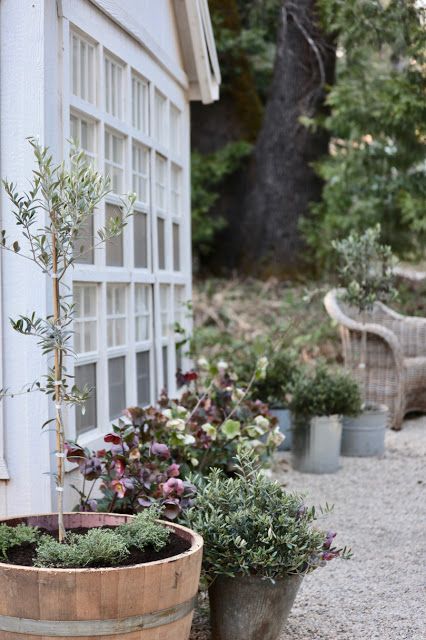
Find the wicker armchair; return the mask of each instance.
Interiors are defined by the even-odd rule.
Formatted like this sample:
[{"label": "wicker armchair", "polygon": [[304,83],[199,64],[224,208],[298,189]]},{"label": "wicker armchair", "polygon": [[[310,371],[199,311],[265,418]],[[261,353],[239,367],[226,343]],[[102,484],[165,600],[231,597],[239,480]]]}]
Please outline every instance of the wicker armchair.
[{"label": "wicker armchair", "polygon": [[[325,296],[324,303],[328,314],[339,324],[342,341],[345,364],[359,381],[366,401],[388,405],[390,413],[390,426],[396,430],[401,429],[404,415],[411,411],[426,411],[426,319],[401,315],[381,303],[376,303],[373,310],[365,314],[364,325],[361,321],[360,314],[341,300],[338,290],[332,290]],[[359,366],[361,360],[362,330],[366,331],[367,342],[365,375],[367,380],[364,390],[363,377],[364,371]]]}]

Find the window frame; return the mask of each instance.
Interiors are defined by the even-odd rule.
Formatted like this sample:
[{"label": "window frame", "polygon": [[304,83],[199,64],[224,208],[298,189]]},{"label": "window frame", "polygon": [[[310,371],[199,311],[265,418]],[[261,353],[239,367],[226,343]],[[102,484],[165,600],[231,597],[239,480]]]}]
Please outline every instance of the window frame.
[{"label": "window frame", "polygon": [[[160,283],[170,286],[170,322],[173,323],[173,298],[175,285],[185,288],[187,299],[191,297],[190,216],[189,205],[189,106],[185,92],[171,76],[155,62],[153,58],[133,40],[125,37],[119,27],[85,5],[79,4],[72,8],[63,23],[63,43],[70,42],[70,29],[94,42],[96,53],[96,104],[88,103],[71,93],[69,82],[69,46],[64,47],[63,139],[69,139],[70,113],[96,122],[96,147],[97,165],[103,168],[105,160],[104,147],[106,130],[124,137],[123,172],[123,192],[132,191],[132,142],[149,149],[149,203],[137,202],[135,209],[147,215],[147,268],[134,267],[133,215],[129,219],[123,233],[124,255],[123,267],[106,266],[106,251],[103,245],[95,250],[93,264],[78,263],[70,275],[70,286],[74,282],[97,284],[98,328],[98,352],[91,357],[78,356],[76,365],[96,363],[97,377],[96,407],[98,423],[95,429],[80,436],[79,440],[84,446],[101,447],[104,434],[110,431],[107,363],[109,357],[125,355],[126,389],[126,402],[130,405],[137,403],[137,354],[144,351],[149,352],[151,403],[155,403],[164,382],[163,378],[162,347],[168,346],[169,391],[172,395],[176,392],[174,376],[175,362],[175,336],[172,330],[167,337],[160,338]],[[127,286],[127,342],[123,347],[107,348],[106,295],[107,283],[121,283]],[[185,259],[180,272],[174,272],[170,252],[172,245],[172,218],[169,207],[170,197],[169,188],[171,162],[182,168],[182,183],[181,246],[185,248]],[[106,112],[103,81],[105,54],[123,65],[123,83],[124,88],[122,121]],[[165,252],[168,257],[164,270],[158,268],[157,213],[155,190],[155,158],[157,153],[166,158],[166,208],[161,212],[165,225]],[[180,113],[180,154],[171,148],[169,119],[164,143],[155,139],[153,116],[156,89],[166,100],[165,107],[168,119],[172,104]],[[135,342],[135,284],[142,284],[151,286],[150,341]],[[140,78],[147,83],[148,132],[135,128],[132,118],[132,77]],[[102,202],[94,214],[94,230],[103,226],[105,219],[105,207]],[[75,415],[72,409],[68,417],[67,436],[75,436]],[[119,194],[112,193],[105,199],[108,204],[119,205]]]}]

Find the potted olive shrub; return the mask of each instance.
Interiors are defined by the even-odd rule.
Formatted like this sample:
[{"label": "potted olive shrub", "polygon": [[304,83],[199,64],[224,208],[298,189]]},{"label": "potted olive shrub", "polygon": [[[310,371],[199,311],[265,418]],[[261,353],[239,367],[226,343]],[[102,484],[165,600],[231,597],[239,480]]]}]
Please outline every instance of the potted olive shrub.
[{"label": "potted olive shrub", "polygon": [[[160,508],[155,506],[136,517],[104,513],[63,513],[65,447],[64,442],[64,410],[67,405],[84,405],[90,389],[77,389],[66,370],[66,362],[72,354],[72,324],[74,305],[64,280],[80,249],[83,231],[97,206],[108,191],[108,182],[87,163],[83,153],[72,149],[68,166],[54,164],[49,152],[31,139],[36,162],[32,183],[27,193],[19,196],[15,185],[5,181],[4,185],[11,202],[18,229],[22,234],[21,243],[1,232],[1,247],[32,261],[52,282],[52,314],[40,319],[34,314],[11,321],[14,329],[24,335],[36,337],[44,355],[52,355],[52,364],[47,373],[46,383],[33,383],[27,389],[43,391],[52,397],[54,416],[44,424],[54,423],[56,435],[56,483],[58,513],[3,519],[0,525],[0,581],[3,587],[0,602],[0,636],[27,637],[110,637],[153,637],[150,629],[161,627],[161,636],[166,640],[185,639],[189,636],[194,600],[198,587],[203,542],[197,534],[179,525],[159,522]],[[132,195],[117,216],[97,231],[96,243],[105,242],[120,234],[132,207]],[[137,447],[133,450],[134,458],[140,454]]]},{"label": "potted olive shrub", "polygon": [[[394,284],[394,268],[395,261],[390,247],[380,243],[380,226],[378,225],[361,234],[352,232],[346,239],[332,243],[340,258],[339,278],[342,289],[340,295],[341,299],[357,311],[364,326],[368,321],[369,313],[377,302],[390,302],[398,296]],[[345,417],[343,421],[342,444],[341,453],[345,456],[357,456],[362,457],[383,455],[385,446],[385,433],[388,420],[388,410],[386,406],[373,403],[367,401],[369,388],[369,372],[367,358],[367,332],[363,331],[361,337],[360,359],[358,367],[359,373],[357,377],[360,382],[364,400],[361,413],[357,416]]]},{"label": "potted olive shrub", "polygon": [[335,532],[325,532],[315,526],[315,508],[306,508],[301,495],[286,492],[277,482],[272,482],[257,470],[254,455],[241,449],[236,459],[236,475],[230,478],[216,468],[205,480],[198,479],[198,491],[195,507],[185,512],[185,523],[204,537],[203,576],[209,591],[212,637],[216,640],[276,640],[280,635],[296,596],[303,577],[335,557],[350,557],[350,551],[333,547]]},{"label": "potted olive shrub", "polygon": [[292,412],[294,426],[292,456],[293,467],[299,471],[311,473],[332,473],[338,471],[342,431],[341,416],[357,415],[361,408],[361,398],[357,384],[347,375],[341,372],[332,372],[323,365],[318,365],[314,371],[300,376],[294,385],[292,399],[290,405]]},{"label": "potted olive shrub", "polygon": [[277,418],[279,424],[280,432],[285,437],[278,450],[290,450],[292,445],[292,432],[290,411],[288,407],[288,396],[292,385],[296,379],[298,372],[298,368],[295,361],[295,356],[287,349],[280,349],[272,353],[268,358],[269,363],[264,379],[255,382],[251,396],[268,403],[270,407],[270,413]]}]

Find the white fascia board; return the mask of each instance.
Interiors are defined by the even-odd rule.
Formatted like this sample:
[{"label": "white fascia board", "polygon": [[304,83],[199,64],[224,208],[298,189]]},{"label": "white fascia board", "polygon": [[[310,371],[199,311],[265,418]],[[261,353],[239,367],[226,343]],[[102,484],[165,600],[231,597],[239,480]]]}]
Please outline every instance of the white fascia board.
[{"label": "white fascia board", "polygon": [[[188,78],[185,72],[168,55],[157,43],[145,28],[136,20],[134,15],[130,15],[126,10],[122,8],[116,0],[88,0],[95,6],[125,31],[139,43],[173,79],[177,81],[180,86],[186,90],[189,88]],[[69,2],[75,2],[75,0],[61,0],[63,13],[67,18],[67,6]]]},{"label": "white fascia board", "polygon": [[[212,74],[208,47],[205,32],[203,25],[203,18],[200,0],[185,0],[185,6],[187,14],[189,28],[199,88],[199,94],[203,103],[208,104],[218,99],[218,88],[220,80],[220,71],[217,79]],[[211,29],[210,17],[207,6],[207,18]],[[215,52],[211,59],[214,66]],[[198,99],[192,97],[194,90],[190,94],[190,99]],[[213,51],[216,52],[213,39]],[[204,5],[204,14],[206,10]],[[217,62],[217,70],[219,69]],[[205,1],[201,0],[202,4]]]}]

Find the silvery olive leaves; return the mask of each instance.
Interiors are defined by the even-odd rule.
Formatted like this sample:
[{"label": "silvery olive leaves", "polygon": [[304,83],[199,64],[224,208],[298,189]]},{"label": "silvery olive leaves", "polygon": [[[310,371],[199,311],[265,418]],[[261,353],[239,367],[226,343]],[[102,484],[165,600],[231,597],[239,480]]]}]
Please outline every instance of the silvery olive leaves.
[{"label": "silvery olive leaves", "polygon": [[394,300],[397,296],[397,292],[394,286],[394,269],[396,260],[389,245],[380,244],[381,229],[379,224],[362,233],[353,232],[345,239],[333,242],[333,247],[340,256],[339,277],[341,285],[345,288],[344,301],[356,308],[362,313],[371,310],[376,301],[387,302]]}]

